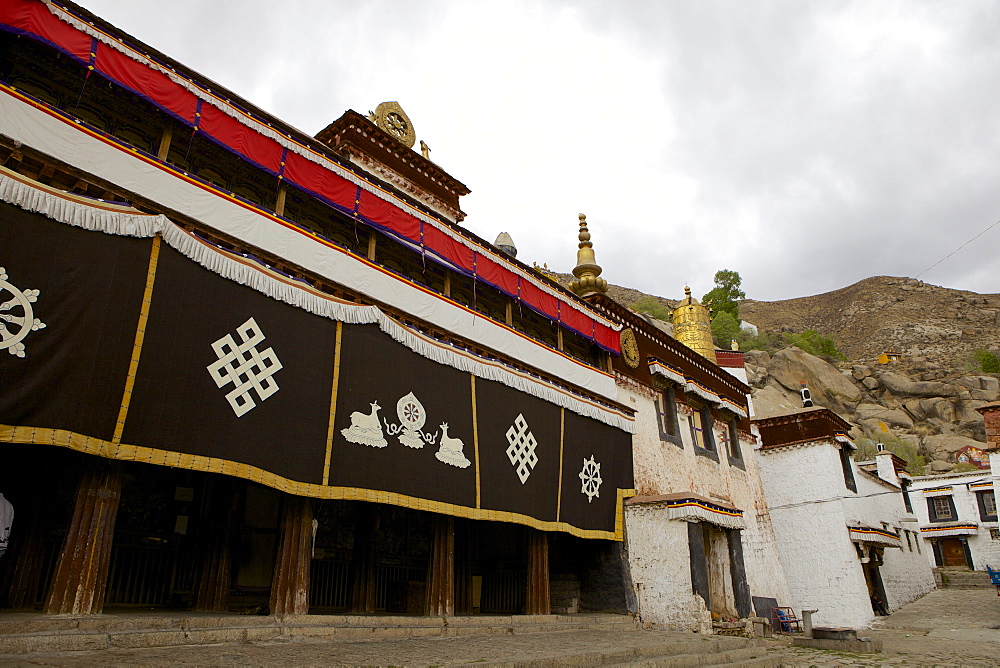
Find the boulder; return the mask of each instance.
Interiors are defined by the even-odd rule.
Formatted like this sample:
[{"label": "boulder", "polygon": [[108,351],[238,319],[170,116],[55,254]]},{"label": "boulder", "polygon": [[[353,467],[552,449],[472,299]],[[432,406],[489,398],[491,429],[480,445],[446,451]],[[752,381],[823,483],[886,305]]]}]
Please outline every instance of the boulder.
[{"label": "boulder", "polygon": [[747,364],[751,364],[764,367],[770,362],[771,357],[768,352],[760,350],[749,350],[744,352],[744,358]]},{"label": "boulder", "polygon": [[859,381],[863,381],[866,378],[872,375],[871,369],[865,365],[854,365],[852,368],[852,374],[855,379]]},{"label": "boulder", "polygon": [[746,364],[745,369],[747,376],[747,382],[752,387],[760,387],[767,378],[767,371],[765,367],[754,364]]},{"label": "boulder", "polygon": [[940,460],[931,461],[928,467],[931,473],[944,473],[954,469],[954,465],[955,464]]},{"label": "boulder", "polygon": [[770,385],[753,391],[751,395],[754,409],[755,417],[778,415],[793,412],[802,408],[800,396],[797,391],[794,395]]},{"label": "boulder", "polygon": [[875,390],[879,387],[879,383],[877,379],[871,376],[870,376],[863,379],[862,384],[870,390]]},{"label": "boulder", "polygon": [[892,372],[882,372],[878,377],[882,386],[898,397],[958,397],[959,391],[955,386],[945,383],[933,381],[913,381],[899,374]]},{"label": "boulder", "polygon": [[954,453],[963,447],[968,446],[983,448],[986,443],[962,436],[947,434],[926,436],[923,441],[925,449],[931,456],[934,460],[948,461],[952,460]]},{"label": "boulder", "polygon": [[873,419],[884,423],[889,426],[899,427],[905,429],[909,429],[913,427],[913,420],[904,410],[892,409],[876,404],[867,403],[858,405],[856,409],[856,418],[865,421]]},{"label": "boulder", "polygon": [[802,380],[809,387],[814,403],[840,413],[851,413],[862,397],[860,389],[831,364],[796,347],[792,346],[775,353],[767,366],[771,379],[768,384],[777,384],[789,392],[798,393]]}]

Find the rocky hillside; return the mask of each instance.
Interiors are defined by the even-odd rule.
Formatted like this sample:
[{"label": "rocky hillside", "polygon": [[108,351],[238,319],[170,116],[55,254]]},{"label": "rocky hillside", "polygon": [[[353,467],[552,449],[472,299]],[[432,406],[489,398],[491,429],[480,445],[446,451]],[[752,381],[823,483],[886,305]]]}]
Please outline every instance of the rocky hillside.
[{"label": "rocky hillside", "polygon": [[[971,369],[971,354],[978,349],[1000,354],[1000,296],[944,288],[908,278],[873,277],[825,294],[773,302],[747,300],[741,303],[741,316],[760,330],[801,332],[812,328],[832,337],[849,360],[835,365],[792,347],[775,352],[749,351],[746,357],[756,415],[768,415],[801,408],[798,390],[803,380],[810,388],[815,404],[832,409],[853,424],[852,437],[859,441],[866,439],[906,445],[926,459],[926,473],[949,471],[956,465],[956,454],[967,446],[982,448],[986,439],[982,417],[974,408],[1000,399],[1000,374],[985,374]],[[626,305],[648,296],[634,289],[611,286],[609,296]],[[888,349],[903,353],[902,361],[878,364],[877,356]],[[676,300],[653,296],[662,306],[675,307]]]},{"label": "rocky hillside", "polygon": [[841,350],[855,363],[873,362],[882,352],[891,349],[912,357],[920,357],[943,367],[960,367],[964,357],[976,349],[1000,349],[1000,294],[981,294],[931,285],[915,279],[879,276],[866,279],[842,289],[814,296],[771,302],[747,300],[741,304],[741,316],[762,330],[800,332],[810,328],[832,336]]}]

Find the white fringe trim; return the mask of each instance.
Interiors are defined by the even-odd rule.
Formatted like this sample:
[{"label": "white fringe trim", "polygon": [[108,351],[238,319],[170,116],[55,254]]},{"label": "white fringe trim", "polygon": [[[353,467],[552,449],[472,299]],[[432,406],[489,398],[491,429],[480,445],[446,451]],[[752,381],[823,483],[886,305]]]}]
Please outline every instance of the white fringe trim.
[{"label": "white fringe trim", "polygon": [[45,1],[50,12],[64,22],[135,61],[166,76],[173,82],[247,127],[276,142],[282,147],[319,165],[382,199],[403,209],[408,213],[439,230],[466,247],[497,262],[516,275],[530,282],[543,291],[584,315],[616,331],[620,331],[622,326],[586,310],[573,302],[565,300],[565,296],[517,267],[509,265],[500,254],[455,233],[453,229],[410,205],[384,190],[299,143],[270,125],[261,122],[174,71],[155,62],[107,34],[80,20],[65,10]]},{"label": "white fringe trim", "polygon": [[377,324],[383,332],[423,357],[488,380],[492,380],[630,433],[635,433],[634,419],[573,396],[563,390],[517,371],[481,361],[469,353],[461,353],[394,320],[374,306],[355,305],[328,298],[271,276],[259,269],[231,257],[176,225],[165,216],[107,210],[73,201],[54,189],[34,187],[7,175],[0,172],[0,199],[65,224],[120,236],[151,237],[159,233],[168,245],[205,268],[229,280],[249,287],[274,299],[330,319],[352,324]]},{"label": "white fringe trim", "polygon": [[742,516],[734,516],[712,510],[699,506],[686,505],[678,507],[668,507],[667,512],[668,518],[690,522],[707,522],[728,529],[743,529],[747,526]]},{"label": "white fringe trim", "polygon": [[657,360],[649,363],[650,374],[659,375],[680,385],[684,391],[695,395],[713,404],[732,412],[742,418],[748,417],[747,411],[731,400],[701,386],[694,381],[686,377],[678,371],[668,365]]}]

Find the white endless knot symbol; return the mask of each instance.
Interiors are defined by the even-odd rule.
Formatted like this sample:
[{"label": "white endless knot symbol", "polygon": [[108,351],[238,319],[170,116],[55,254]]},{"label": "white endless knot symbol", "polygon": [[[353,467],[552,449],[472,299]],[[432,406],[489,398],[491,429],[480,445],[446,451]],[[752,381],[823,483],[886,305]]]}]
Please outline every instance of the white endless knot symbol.
[{"label": "white endless knot symbol", "polygon": [[272,377],[275,373],[283,368],[272,348],[268,348],[261,353],[255,347],[266,339],[254,319],[250,318],[237,329],[241,341],[238,345],[232,336],[228,334],[213,343],[212,347],[219,359],[206,368],[220,389],[231,382],[236,386],[225,396],[237,417],[241,417],[257,405],[249,392],[255,390],[261,402],[278,391],[279,387]]},{"label": "white endless knot symbol", "polygon": [[600,463],[597,463],[592,455],[589,460],[584,458],[583,462],[583,466],[579,476],[582,483],[581,493],[585,494],[588,498],[588,503],[592,502],[594,497],[599,497],[599,488],[603,481],[600,476]]},{"label": "white endless knot symbol", "polygon": [[536,454],[537,442],[532,433],[528,430],[528,426],[522,414],[518,414],[514,424],[505,434],[510,445],[506,451],[511,464],[515,466],[517,474],[523,485],[538,462],[538,458]]}]

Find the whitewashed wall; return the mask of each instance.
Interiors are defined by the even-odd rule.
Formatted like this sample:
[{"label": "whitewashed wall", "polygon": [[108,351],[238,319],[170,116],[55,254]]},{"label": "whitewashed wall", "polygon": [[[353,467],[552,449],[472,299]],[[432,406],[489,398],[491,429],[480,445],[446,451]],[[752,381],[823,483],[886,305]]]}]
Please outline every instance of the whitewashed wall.
[{"label": "whitewashed wall", "polygon": [[[636,490],[639,497],[678,493],[689,493],[728,504],[743,510],[747,527],[742,532],[744,564],[751,595],[787,600],[789,593],[779,558],[752,444],[741,439],[740,445],[746,470],[730,465],[726,452],[719,452],[719,462],[695,454],[686,414],[678,414],[683,448],[671,442],[660,440],[654,393],[644,386],[619,382],[619,401],[636,409],[636,433],[633,437],[633,462]],[[666,519],[666,507],[648,506],[631,506],[626,513],[626,547],[642,620],[671,628],[706,630],[705,624],[710,618],[700,597],[692,593],[686,521]],[[656,554],[668,544],[672,555]],[[717,426],[717,441],[721,444],[718,433],[724,427],[720,422]]]},{"label": "whitewashed wall", "polygon": [[[1000,541],[991,539],[989,530],[998,528],[997,522],[982,522],[975,491],[968,488],[969,483],[992,480],[989,470],[961,474],[946,474],[934,476],[924,476],[915,478],[911,487],[911,496],[912,504],[920,526],[928,526],[934,524],[930,522],[926,499],[922,490],[950,485],[958,517],[957,521],[976,523],[979,528],[977,534],[966,536],[975,569],[984,571],[987,565],[1000,570]],[[924,556],[932,567],[936,565],[930,541],[921,538]]]},{"label": "whitewashed wall", "polygon": [[[859,494],[845,502],[846,519],[875,527],[885,526],[901,535],[900,548],[885,548],[883,564],[879,569],[886,595],[886,604],[891,612],[927,593],[935,586],[933,574],[924,554],[915,547],[918,538],[915,532],[907,538],[903,531],[916,532],[919,528],[915,522],[903,520],[913,517],[906,510],[899,485],[854,467]],[[886,461],[891,461],[891,455],[887,453],[878,456],[881,471],[887,476],[891,476],[898,482],[891,464],[886,465]]]},{"label": "whitewashed wall", "polygon": [[[804,609],[816,609],[814,625],[866,628],[874,619],[861,561],[847,529],[849,521],[879,527],[884,523],[894,530],[899,530],[905,510],[899,491],[854,467],[854,477],[859,492],[854,492],[846,486],[837,443],[829,439],[758,453],[764,485],[791,593],[791,604],[797,613]],[[921,554],[907,549],[885,548],[883,565],[879,570],[886,590],[887,604],[892,610],[934,588],[933,577]]]}]

